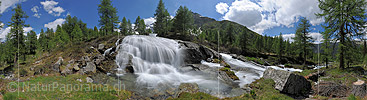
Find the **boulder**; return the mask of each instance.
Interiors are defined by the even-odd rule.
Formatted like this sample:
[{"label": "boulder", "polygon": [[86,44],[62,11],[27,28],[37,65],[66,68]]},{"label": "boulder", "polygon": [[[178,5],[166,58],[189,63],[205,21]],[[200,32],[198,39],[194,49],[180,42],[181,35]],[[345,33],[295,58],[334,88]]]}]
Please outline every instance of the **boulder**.
[{"label": "boulder", "polygon": [[287,94],[298,96],[308,96],[309,93],[311,89],[311,83],[306,79],[302,76],[294,74],[290,72],[281,70],[277,70],[272,68],[269,68],[264,72],[263,77],[266,79],[270,79],[274,80],[275,84],[275,88],[280,91]]},{"label": "boulder", "polygon": [[218,58],[218,53],[217,53],[213,50],[204,46],[194,43],[186,41],[178,41],[178,43],[180,43],[185,53],[185,57],[184,62],[187,64],[200,64],[202,60],[207,60],[209,58]]},{"label": "boulder", "polygon": [[84,69],[85,72],[88,73],[96,73],[96,65],[92,62],[87,62],[87,64],[85,68]]},{"label": "boulder", "polygon": [[54,71],[59,72],[60,72],[60,66],[61,66],[63,62],[63,58],[61,57],[59,57],[57,62],[53,65],[51,69]]},{"label": "boulder", "polygon": [[103,44],[99,44],[98,46],[98,50],[103,50],[105,47],[105,45]]},{"label": "boulder", "polygon": [[92,83],[93,81],[93,79],[89,77],[87,77],[86,80],[87,83]]},{"label": "boulder", "polygon": [[71,71],[72,67],[69,63],[61,72],[61,74],[66,75],[72,74],[72,69]]},{"label": "boulder", "polygon": [[320,72],[312,73],[306,76],[305,77],[305,78],[313,81],[316,82],[318,81],[319,76],[324,76],[325,74],[325,72],[323,71]]},{"label": "boulder", "polygon": [[74,64],[73,69],[73,70],[78,71],[80,70],[79,65],[78,63]]},{"label": "boulder", "polygon": [[322,96],[331,97],[344,97],[348,96],[348,87],[345,85],[340,84],[332,82],[321,82],[318,84],[320,85],[315,88],[319,87],[318,88],[318,91],[317,89],[316,93]]}]

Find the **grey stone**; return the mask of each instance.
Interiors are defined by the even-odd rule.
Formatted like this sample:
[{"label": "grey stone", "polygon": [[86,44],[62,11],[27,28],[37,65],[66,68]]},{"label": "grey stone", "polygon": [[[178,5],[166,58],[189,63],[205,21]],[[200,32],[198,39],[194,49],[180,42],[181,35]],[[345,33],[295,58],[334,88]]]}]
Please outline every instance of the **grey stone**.
[{"label": "grey stone", "polygon": [[87,64],[85,68],[84,69],[86,73],[96,73],[96,65],[92,62],[87,62]]},{"label": "grey stone", "polygon": [[103,44],[99,44],[98,46],[98,50],[103,50],[105,47],[105,45]]},{"label": "grey stone", "polygon": [[92,83],[93,81],[93,79],[89,77],[87,77],[86,80],[87,83]]},{"label": "grey stone", "polygon": [[72,72],[71,68],[72,68],[70,64],[68,64],[61,72],[61,74],[67,75],[72,74]]},{"label": "grey stone", "polygon": [[274,80],[275,84],[275,88],[278,90],[291,95],[300,96],[306,96],[308,95],[310,90],[311,90],[311,83],[306,79],[302,76],[294,74],[290,72],[281,70],[276,70],[272,68],[269,68],[264,72],[263,77],[266,79],[270,79]]},{"label": "grey stone", "polygon": [[54,71],[59,72],[60,72],[60,66],[61,66],[63,62],[63,58],[61,57],[59,57],[57,62],[53,65],[51,69]]}]

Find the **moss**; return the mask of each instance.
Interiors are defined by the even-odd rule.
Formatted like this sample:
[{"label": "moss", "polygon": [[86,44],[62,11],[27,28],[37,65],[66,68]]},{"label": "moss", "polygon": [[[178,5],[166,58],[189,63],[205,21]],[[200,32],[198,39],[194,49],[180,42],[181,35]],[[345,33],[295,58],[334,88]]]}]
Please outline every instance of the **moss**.
[{"label": "moss", "polygon": [[292,98],[280,93],[279,91],[274,88],[275,82],[271,79],[266,79],[262,78],[250,84],[250,86],[252,89],[252,90],[249,94],[245,94],[241,96],[232,98],[230,99],[236,100],[236,99],[257,100],[290,100],[294,99]]},{"label": "moss", "polygon": [[239,80],[239,79],[235,74],[234,72],[229,69],[231,68],[224,67],[219,70],[222,71],[226,72],[226,73],[231,79],[235,80]]},{"label": "moss", "polygon": [[179,98],[169,98],[166,100],[214,100],[219,99],[219,98],[212,96],[209,94],[208,94],[201,92],[195,93],[193,94],[191,93],[184,92],[182,93],[177,97]]}]

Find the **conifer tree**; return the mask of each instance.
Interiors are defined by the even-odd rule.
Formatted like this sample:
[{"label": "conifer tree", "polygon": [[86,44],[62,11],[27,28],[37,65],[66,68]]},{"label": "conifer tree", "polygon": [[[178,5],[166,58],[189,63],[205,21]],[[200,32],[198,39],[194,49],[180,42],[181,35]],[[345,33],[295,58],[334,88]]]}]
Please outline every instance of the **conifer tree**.
[{"label": "conifer tree", "polygon": [[298,50],[300,54],[302,54],[303,61],[303,65],[307,64],[306,63],[307,56],[307,52],[312,44],[312,42],[313,40],[311,36],[309,36],[309,31],[310,33],[309,27],[311,27],[311,25],[307,19],[305,18],[301,18],[301,22],[298,26],[296,32],[296,34],[294,38],[295,42],[299,46],[299,50]]},{"label": "conifer tree", "polygon": [[24,11],[22,9],[20,4],[16,4],[18,5],[11,11],[14,11],[14,13],[11,18],[11,22],[9,22],[9,27],[11,27],[10,31],[8,34],[8,38],[7,42],[9,42],[8,46],[10,51],[9,53],[13,55],[14,59],[14,64],[17,63],[18,60],[21,55],[23,55],[23,60],[25,60],[25,52],[26,54],[24,39],[24,34],[23,36],[24,31],[23,28],[28,25],[25,24],[25,19],[28,18],[28,17]]},{"label": "conifer tree", "polygon": [[192,13],[185,5],[184,7],[180,6],[176,13],[176,15],[174,19],[173,20],[173,27],[174,31],[182,34],[187,35],[189,34],[189,30],[191,30],[193,22],[193,18]]},{"label": "conifer tree", "polygon": [[168,22],[170,16],[168,12],[165,8],[164,4],[162,0],[160,0],[156,10],[155,9],[155,14],[154,14],[156,21],[154,24],[154,32],[158,34],[158,36],[163,36],[167,35],[167,31],[166,31],[168,28],[167,22]]},{"label": "conifer tree", "polygon": [[128,26],[129,28],[128,23],[125,17],[123,17],[122,22],[120,26],[120,33],[123,35],[127,35],[128,33]]},{"label": "conifer tree", "polygon": [[118,21],[119,17],[117,15],[117,10],[116,8],[112,6],[112,1],[110,0],[101,0],[101,4],[98,5],[98,13],[100,17],[99,24],[101,27],[101,31],[104,35],[108,34],[112,34],[114,31],[115,28],[116,30],[117,24],[120,22]]},{"label": "conifer tree", "polygon": [[366,4],[367,4],[365,0],[319,0],[319,7],[321,11],[321,13],[319,13],[315,14],[319,17],[323,17],[325,20],[325,24],[327,25],[323,26],[323,27],[327,33],[324,34],[329,34],[337,40],[340,41],[339,46],[339,68],[344,69],[345,61],[345,53],[347,49],[346,48],[348,47],[347,43],[348,39],[354,39],[351,37],[361,35],[360,32],[365,26],[367,21],[365,20],[367,16],[365,13],[366,9]]}]

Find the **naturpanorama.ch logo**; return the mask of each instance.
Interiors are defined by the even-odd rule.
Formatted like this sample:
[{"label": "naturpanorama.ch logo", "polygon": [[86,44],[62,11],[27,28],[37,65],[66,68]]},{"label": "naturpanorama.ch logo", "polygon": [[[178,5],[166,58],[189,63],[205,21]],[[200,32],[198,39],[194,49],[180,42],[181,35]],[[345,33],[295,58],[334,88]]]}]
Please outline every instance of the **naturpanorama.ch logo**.
[{"label": "naturpanorama.ch logo", "polygon": [[15,92],[18,90],[23,92],[27,91],[26,92],[47,91],[120,91],[125,89],[125,85],[123,84],[117,84],[110,86],[112,85],[102,84],[64,84],[56,82],[48,83],[41,83],[39,82],[35,83],[23,82],[19,83],[15,82],[10,82],[7,86],[7,90],[10,92]]}]

